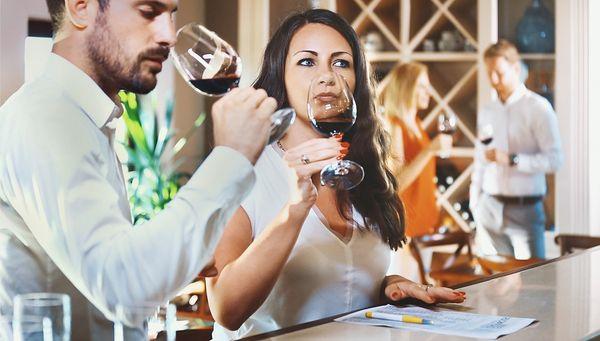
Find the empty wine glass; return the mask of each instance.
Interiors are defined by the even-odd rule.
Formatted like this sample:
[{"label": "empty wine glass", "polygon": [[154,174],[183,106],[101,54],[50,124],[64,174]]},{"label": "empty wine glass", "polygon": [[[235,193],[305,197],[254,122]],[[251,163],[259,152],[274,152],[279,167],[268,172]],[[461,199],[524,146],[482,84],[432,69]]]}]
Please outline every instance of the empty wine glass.
[{"label": "empty wine glass", "polygon": [[[328,72],[315,77],[311,82],[308,94],[308,116],[313,126],[317,131],[326,136],[341,136],[352,127],[356,119],[357,112],[354,98],[345,80],[338,73]],[[323,168],[320,175],[320,181],[322,185],[348,190],[353,188],[360,184],[364,177],[364,169],[354,161],[340,159],[336,162]]]},{"label": "empty wine glass", "polygon": [[493,136],[494,132],[493,127],[491,124],[484,124],[479,131],[478,136],[479,141],[484,145],[487,146],[493,141]]},{"label": "empty wine glass", "polygon": [[[116,318],[114,321],[114,341],[137,340],[143,341],[156,339],[159,332],[164,330],[166,335],[166,340],[171,341],[175,340],[176,326],[176,307],[172,304],[166,304],[145,302],[134,306],[117,305],[116,310]],[[129,327],[126,330],[125,326]]]},{"label": "empty wine glass", "polygon": [[[47,333],[48,329],[52,331],[52,340],[57,341],[66,341],[70,340],[71,326],[71,313],[70,300],[69,296],[65,294],[49,293],[30,293],[30,294],[15,295],[13,302],[14,306],[13,321],[13,325],[15,329],[15,335],[24,334],[27,330],[22,326],[27,326],[35,328],[35,318],[42,327],[42,334]],[[36,339],[42,339],[41,337]]]},{"label": "empty wine glass", "polygon": [[[438,132],[444,134],[448,135],[452,135],[456,132],[457,126],[457,120],[455,114],[445,113],[441,113],[438,117]],[[447,158],[451,155],[446,151],[442,151],[440,154],[440,158]]]},{"label": "empty wine glass", "polygon": [[[201,94],[209,96],[221,96],[238,86],[242,71],[242,62],[234,48],[214,32],[197,23],[189,23],[181,28],[177,33],[177,41],[172,50],[174,64],[179,73],[194,90]],[[271,128],[269,143],[273,143],[281,138],[295,119],[295,111],[291,108],[283,108],[272,114],[271,121]]]}]

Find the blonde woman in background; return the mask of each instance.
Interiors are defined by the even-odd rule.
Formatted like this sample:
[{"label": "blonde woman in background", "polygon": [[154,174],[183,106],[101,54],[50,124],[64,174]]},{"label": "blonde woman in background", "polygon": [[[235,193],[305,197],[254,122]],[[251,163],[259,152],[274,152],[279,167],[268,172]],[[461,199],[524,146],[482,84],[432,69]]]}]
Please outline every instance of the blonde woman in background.
[{"label": "blonde woman in background", "polygon": [[[425,131],[421,121],[417,114],[421,110],[428,108],[430,99],[430,85],[427,66],[416,61],[396,66],[389,74],[389,80],[381,95],[381,101],[392,139],[392,145],[393,151],[399,161],[394,173],[397,178],[399,186],[399,193],[405,206],[406,218],[406,237],[414,237],[434,233],[439,219],[440,209],[436,202],[434,180],[436,169],[436,153],[442,150],[449,150],[452,145],[452,139],[450,135],[439,134],[432,140]],[[392,263],[392,269],[397,266],[396,270],[402,269],[402,273],[416,279],[416,264],[409,265],[412,260],[406,247],[404,252],[400,252]],[[412,268],[411,275],[406,273],[407,268]],[[399,266],[395,265],[396,261],[404,264]]]}]

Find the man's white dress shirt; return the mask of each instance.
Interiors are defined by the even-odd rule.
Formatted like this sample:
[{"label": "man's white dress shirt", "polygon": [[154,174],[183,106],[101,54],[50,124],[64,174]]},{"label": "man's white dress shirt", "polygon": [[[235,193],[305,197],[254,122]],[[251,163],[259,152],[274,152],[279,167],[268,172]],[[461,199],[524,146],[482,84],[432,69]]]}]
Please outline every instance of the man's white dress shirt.
[{"label": "man's white dress shirt", "polygon": [[[539,95],[529,90],[522,83],[503,104],[499,99],[488,104],[479,112],[477,124],[479,132],[485,125],[491,124],[493,128],[493,140],[487,147],[477,142],[475,151],[474,170],[471,178],[470,197],[470,206],[474,208],[479,197],[482,192],[492,195],[515,196],[543,196],[546,192],[545,173],[555,172],[560,166],[563,158],[557,120],[556,116],[549,102]],[[518,156],[518,164],[514,166],[505,165],[489,162],[485,159],[484,151],[488,148],[495,148]]]},{"label": "man's white dress shirt", "polygon": [[[241,154],[227,147],[216,147],[172,202],[154,219],[134,228],[131,220],[129,203],[119,163],[111,143],[111,120],[120,114],[120,110],[87,74],[60,56],[52,54],[46,69],[40,78],[23,86],[0,108],[0,288],[0,304],[9,304],[14,295],[32,290],[51,290],[55,281],[64,274],[84,296],[110,318],[116,304],[134,306],[144,301],[166,301],[192,280],[209,261],[227,221],[251,189],[255,180],[252,164]],[[75,316],[73,324],[81,323]]]}]

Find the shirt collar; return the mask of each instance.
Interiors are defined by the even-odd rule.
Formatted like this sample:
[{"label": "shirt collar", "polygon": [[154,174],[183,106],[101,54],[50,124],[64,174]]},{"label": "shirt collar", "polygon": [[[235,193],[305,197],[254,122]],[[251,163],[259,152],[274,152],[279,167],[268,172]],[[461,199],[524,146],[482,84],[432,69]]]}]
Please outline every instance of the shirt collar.
[{"label": "shirt collar", "polygon": [[119,118],[122,113],[122,107],[117,105],[110,97],[106,95],[93,79],[83,71],[69,61],[54,53],[51,53],[44,74],[60,85],[68,97],[75,102],[96,125],[98,128],[102,128],[115,118]]},{"label": "shirt collar", "polygon": [[523,83],[521,83],[513,92],[504,103],[504,107],[512,104],[516,102],[522,98],[526,93],[527,89]]}]

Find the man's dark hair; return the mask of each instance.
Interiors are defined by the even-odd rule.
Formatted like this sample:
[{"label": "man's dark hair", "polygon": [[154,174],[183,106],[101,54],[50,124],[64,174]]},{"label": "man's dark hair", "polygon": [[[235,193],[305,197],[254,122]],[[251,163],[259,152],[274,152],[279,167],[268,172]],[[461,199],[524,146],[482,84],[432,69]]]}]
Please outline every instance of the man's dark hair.
[{"label": "man's dark hair", "polygon": [[[46,0],[54,34],[59,31],[65,12],[65,0]],[[107,8],[110,0],[97,0],[99,5],[99,9],[102,11]]]}]

